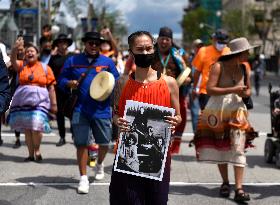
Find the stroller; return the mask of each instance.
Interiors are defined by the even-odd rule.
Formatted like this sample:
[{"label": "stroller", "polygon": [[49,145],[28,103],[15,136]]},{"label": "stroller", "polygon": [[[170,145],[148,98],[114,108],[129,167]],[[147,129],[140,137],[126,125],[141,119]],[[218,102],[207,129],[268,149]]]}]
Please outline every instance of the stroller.
[{"label": "stroller", "polygon": [[269,86],[270,102],[271,127],[271,133],[267,133],[267,138],[265,142],[264,150],[264,154],[265,160],[267,163],[271,163],[275,161],[277,167],[280,168],[280,113],[276,115],[274,112],[275,106],[275,102],[280,99],[280,90],[274,91],[272,93],[272,86],[270,82]]}]

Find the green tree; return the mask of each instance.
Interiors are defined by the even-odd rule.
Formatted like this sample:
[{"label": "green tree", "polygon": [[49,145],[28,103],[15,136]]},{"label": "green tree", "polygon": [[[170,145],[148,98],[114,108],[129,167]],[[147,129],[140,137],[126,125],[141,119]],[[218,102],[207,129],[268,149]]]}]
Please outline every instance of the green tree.
[{"label": "green tree", "polygon": [[110,28],[111,32],[117,37],[121,37],[127,34],[127,28],[125,23],[123,19],[122,13],[118,10],[113,11],[109,12],[104,8],[103,7],[102,12],[98,12],[99,20],[99,29],[101,29],[105,26],[109,28]]},{"label": "green tree", "polygon": [[248,36],[248,35],[250,32],[252,25],[250,25],[250,21],[248,20],[250,17],[249,13],[245,10],[243,13],[241,10],[235,9],[234,10],[230,10],[223,14],[222,19],[222,27],[227,30],[230,34],[231,38],[234,38],[244,36]]},{"label": "green tree", "polygon": [[181,24],[183,31],[183,41],[189,43],[198,38],[203,38],[205,41],[208,37],[213,31],[212,27],[207,26],[207,20],[210,14],[206,9],[199,7],[195,9],[187,12],[186,12],[183,17]]}]

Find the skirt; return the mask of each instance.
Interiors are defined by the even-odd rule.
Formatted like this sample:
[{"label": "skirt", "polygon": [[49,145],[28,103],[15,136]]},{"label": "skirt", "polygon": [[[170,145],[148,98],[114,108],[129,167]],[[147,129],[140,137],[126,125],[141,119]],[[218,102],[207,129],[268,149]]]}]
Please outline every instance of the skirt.
[{"label": "skirt", "polygon": [[250,125],[247,119],[248,115],[247,109],[242,100],[242,98],[235,94],[226,94],[228,95],[216,96],[211,96],[207,104],[200,117],[198,124],[197,131],[195,134],[194,141],[196,149],[196,156],[198,161],[219,164],[230,163],[236,166],[244,167],[246,164],[245,149],[246,135],[246,131],[250,130]]},{"label": "skirt", "polygon": [[13,97],[10,108],[10,112],[8,116],[8,123],[12,129],[19,131],[29,130],[50,133],[51,129],[49,123],[49,117],[48,112],[50,108],[50,103],[49,94],[47,88],[43,87],[36,86],[30,85],[22,85],[17,88]]}]

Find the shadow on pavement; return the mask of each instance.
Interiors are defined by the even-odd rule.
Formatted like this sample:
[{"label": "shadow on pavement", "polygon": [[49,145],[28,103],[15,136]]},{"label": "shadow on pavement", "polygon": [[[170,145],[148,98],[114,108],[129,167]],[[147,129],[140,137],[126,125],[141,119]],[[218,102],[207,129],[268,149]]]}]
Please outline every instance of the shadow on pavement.
[{"label": "shadow on pavement", "polygon": [[[18,182],[25,183],[31,183],[29,182],[38,183],[44,183],[44,185],[42,186],[51,187],[61,190],[72,189],[76,190],[76,186],[72,184],[77,184],[80,182],[76,179],[64,177],[53,177],[41,176],[37,176],[35,177],[26,177],[14,179]],[[60,185],[55,185],[51,183],[64,183]],[[30,186],[35,186],[31,184]],[[69,185],[66,184],[69,183]]]},{"label": "shadow on pavement", "polygon": [[187,162],[191,162],[196,161],[196,160],[195,156],[187,155],[173,155],[171,159],[177,161]]},{"label": "shadow on pavement", "polygon": [[[58,158],[45,158],[42,155],[43,159],[40,163],[41,164],[47,164],[64,165],[62,166],[68,165],[72,166],[77,164],[76,159],[72,159]],[[1,153],[0,154],[0,161],[8,161],[20,163],[37,163],[35,162],[24,162],[24,159],[26,156],[23,157],[21,156],[5,155]]]},{"label": "shadow on pavement", "polygon": [[[246,156],[247,160],[247,163],[249,168],[253,168],[257,166],[257,167],[270,168],[276,169],[278,168],[274,165],[276,164],[269,164],[265,162],[264,156],[254,155],[248,155]],[[280,193],[280,190],[279,191]]]},{"label": "shadow on pavement", "polygon": [[[210,198],[220,198],[219,193],[219,187],[212,187],[214,186],[208,187],[197,185],[198,186],[191,185],[189,186],[170,186],[170,189],[169,194],[172,195],[199,195],[206,196]],[[253,202],[257,200],[259,200],[271,197],[279,197],[280,195],[280,186],[278,185],[275,185],[271,186],[244,186],[244,190],[250,194],[251,195],[251,199],[250,204],[254,204]],[[232,189],[230,198],[228,199],[233,202],[234,192],[234,188],[232,184],[231,189]]]}]

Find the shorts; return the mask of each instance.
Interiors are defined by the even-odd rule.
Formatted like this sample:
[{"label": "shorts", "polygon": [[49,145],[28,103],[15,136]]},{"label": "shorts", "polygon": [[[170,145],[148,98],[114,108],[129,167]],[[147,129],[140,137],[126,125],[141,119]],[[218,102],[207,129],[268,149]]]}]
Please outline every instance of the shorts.
[{"label": "shorts", "polygon": [[94,143],[101,145],[109,145],[112,137],[112,126],[111,119],[90,119],[81,113],[77,112],[74,112],[73,115],[71,122],[74,141],[74,143],[76,147],[82,146],[86,146],[90,145]]}]

